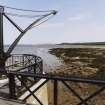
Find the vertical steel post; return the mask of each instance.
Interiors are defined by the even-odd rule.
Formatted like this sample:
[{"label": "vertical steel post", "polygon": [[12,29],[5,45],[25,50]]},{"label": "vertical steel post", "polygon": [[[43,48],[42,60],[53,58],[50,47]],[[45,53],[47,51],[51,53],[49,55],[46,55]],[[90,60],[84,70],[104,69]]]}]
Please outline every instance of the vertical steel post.
[{"label": "vertical steel post", "polygon": [[54,105],[58,105],[58,84],[57,80],[54,80]]},{"label": "vertical steel post", "polygon": [[1,57],[4,49],[3,42],[3,16],[4,8],[0,6],[0,55]]},{"label": "vertical steel post", "polygon": [[2,6],[0,6],[0,72],[2,73],[4,71],[5,65],[4,53],[4,49],[3,36],[3,17],[4,7]]},{"label": "vertical steel post", "polygon": [[40,61],[40,65],[39,66],[40,70],[39,73],[42,74],[43,72],[43,61]]},{"label": "vertical steel post", "polygon": [[16,99],[16,94],[15,87],[16,87],[15,80],[15,76],[12,74],[7,75],[9,76],[9,90],[10,98],[15,99]]}]

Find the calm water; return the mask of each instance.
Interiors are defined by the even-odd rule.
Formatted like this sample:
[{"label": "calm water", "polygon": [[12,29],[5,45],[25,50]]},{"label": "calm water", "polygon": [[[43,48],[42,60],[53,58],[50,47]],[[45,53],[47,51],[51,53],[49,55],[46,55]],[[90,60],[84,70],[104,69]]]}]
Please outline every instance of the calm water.
[{"label": "calm water", "polygon": [[[52,48],[89,48],[87,47],[91,48],[89,47],[94,48],[105,48],[105,46],[88,46],[84,45],[86,46],[82,45],[19,45],[21,46],[17,46],[12,53],[17,54],[34,54],[38,56],[42,57],[44,66],[44,71],[47,72],[51,70],[53,70],[60,66],[62,63],[63,62],[56,57],[55,56],[48,53],[48,50]],[[7,47],[6,45],[5,50],[7,50],[8,46]]]},{"label": "calm water", "polygon": [[[17,46],[13,51],[12,53],[15,54],[34,54],[41,57],[43,60],[43,67],[45,72],[47,72],[55,69],[61,65],[62,63],[61,64],[62,61],[58,59],[58,58],[53,55],[49,54],[48,51],[49,49],[54,47],[55,46],[43,45],[35,45],[37,46],[29,45],[20,45],[22,46]],[[5,49],[6,51],[8,47],[6,45]]]}]

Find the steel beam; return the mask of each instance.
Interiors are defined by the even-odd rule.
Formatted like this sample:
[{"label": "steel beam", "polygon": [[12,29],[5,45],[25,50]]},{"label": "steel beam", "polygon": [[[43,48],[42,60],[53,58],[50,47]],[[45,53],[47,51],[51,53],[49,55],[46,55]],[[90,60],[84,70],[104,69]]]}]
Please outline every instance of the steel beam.
[{"label": "steel beam", "polygon": [[3,44],[3,16],[4,8],[0,6],[0,57],[2,57],[3,49],[4,49]]},{"label": "steel beam", "polygon": [[54,80],[54,90],[53,94],[54,92],[54,96],[53,99],[54,97],[53,103],[54,101],[54,105],[58,105],[58,84],[57,80]]},{"label": "steel beam", "polygon": [[104,84],[105,86],[105,81],[103,80],[97,80],[99,79],[95,80],[97,79],[91,79],[83,77],[85,78],[81,77],[80,77],[65,75],[58,75],[44,74],[35,74],[24,72],[19,72],[9,71],[11,72],[7,72],[13,74],[17,76],[22,76],[29,77],[33,77],[41,79],[43,78],[44,79],[56,80],[60,80],[63,81],[61,80],[66,81],[80,82],[84,83],[97,84],[101,84],[99,85]]},{"label": "steel beam", "polygon": [[12,74],[10,74],[8,75],[9,79],[9,90],[10,98],[15,99],[16,99],[16,95],[15,84],[16,86],[15,80],[15,76]]},{"label": "steel beam", "polygon": [[4,49],[3,36],[3,17],[4,7],[0,6],[0,73],[2,73],[4,71],[5,65],[4,53]]}]

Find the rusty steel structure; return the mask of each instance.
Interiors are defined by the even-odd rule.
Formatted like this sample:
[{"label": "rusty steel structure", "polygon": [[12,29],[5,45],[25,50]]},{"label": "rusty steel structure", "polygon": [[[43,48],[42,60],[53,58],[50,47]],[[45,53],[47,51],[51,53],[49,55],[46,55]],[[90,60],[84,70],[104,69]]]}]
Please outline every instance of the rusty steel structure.
[{"label": "rusty steel structure", "polygon": [[[10,16],[9,18],[4,10],[6,8],[4,6],[0,6],[0,73],[6,72],[5,69],[5,63],[7,59],[11,56],[11,53],[14,49],[22,37],[32,28],[33,28],[34,24],[35,25],[42,20],[47,17],[51,15],[55,15],[57,12],[53,10],[48,13],[45,14],[40,16],[39,18],[34,21],[26,28],[24,30],[17,25],[11,18],[10,20]],[[8,52],[4,52],[4,48],[3,37],[3,17],[4,17],[17,29],[20,33],[20,34],[16,39],[10,46],[7,51]],[[45,21],[47,21],[46,19]]]},{"label": "rusty steel structure", "polygon": [[[54,11],[54,10],[49,13],[42,16],[31,24],[24,30],[22,29],[14,22],[8,17],[4,11],[4,6],[0,6],[0,75],[6,75],[9,80],[8,86],[9,90],[8,96],[6,93],[6,96],[3,95],[3,92],[0,91],[0,94],[2,94],[2,96],[9,98],[15,99],[17,100],[24,92],[28,91],[30,93],[21,100],[25,102],[31,96],[33,96],[36,101],[40,104],[38,105],[44,105],[42,102],[35,94],[40,88],[51,80],[53,84],[53,105],[59,105],[59,99],[58,101],[59,93],[59,83],[57,82],[61,82],[68,90],[68,94],[70,92],[80,101],[75,105],[91,105],[90,102],[90,100],[94,98],[102,92],[104,92],[105,88],[105,80],[98,80],[90,78],[81,77],[77,77],[69,75],[65,75],[47,74],[43,74],[43,60],[39,57],[34,55],[28,54],[14,54],[12,55],[11,53],[25,33],[29,30],[37,23],[41,20],[51,15],[54,15],[58,12]],[[4,17],[9,21],[17,28],[20,33],[20,34],[17,38],[12,44],[7,51],[8,52],[4,52],[3,33],[3,17]],[[86,83],[90,85],[96,85],[100,87],[101,88],[99,88],[86,97],[85,98],[80,95],[72,86],[71,82],[84,84]],[[38,81],[42,79],[44,79],[44,80],[38,87],[33,90],[29,89]],[[11,8],[14,9],[19,10],[21,9]],[[24,11],[26,11],[25,9]],[[29,9],[28,11],[30,11]],[[20,16],[19,14],[18,16]]]},{"label": "rusty steel structure", "polygon": [[[14,8],[10,7],[0,6],[0,76],[1,80],[3,78],[1,77],[5,75],[9,80],[9,86],[8,84],[9,92],[9,97],[14,98],[15,100],[16,96],[14,95],[18,94],[16,92],[15,86],[16,87],[17,82],[15,83],[16,78],[15,77],[14,75],[9,75],[11,71],[12,73],[13,71],[17,73],[18,72],[22,72],[26,73],[29,72],[27,73],[38,74],[42,74],[43,72],[43,61],[39,56],[28,54],[21,54],[23,55],[17,54],[11,54],[14,49],[17,45],[20,40],[28,31],[34,27],[35,27],[45,22],[49,19],[49,15],[50,16],[56,15],[57,11],[53,10],[47,11],[39,11],[27,10]],[[17,29],[20,33],[18,37],[16,39],[10,46],[5,53],[4,49],[4,45],[3,30],[4,26],[3,28],[3,23],[4,17]],[[29,25],[24,29],[23,29],[16,24],[8,15],[15,16],[33,18],[34,17],[39,17],[36,19]],[[32,15],[33,16],[27,15],[23,15],[8,13],[5,11],[5,8],[13,9],[15,10],[22,11],[27,12],[25,11],[32,12],[44,12],[44,15],[34,15],[36,16]],[[26,79],[25,77],[21,76],[21,79],[27,83],[27,79],[29,80],[28,78]],[[34,82],[38,80],[34,77],[35,78],[31,78],[30,81],[32,82]],[[21,85],[25,84],[21,82]],[[30,84],[29,82],[28,84]]]}]

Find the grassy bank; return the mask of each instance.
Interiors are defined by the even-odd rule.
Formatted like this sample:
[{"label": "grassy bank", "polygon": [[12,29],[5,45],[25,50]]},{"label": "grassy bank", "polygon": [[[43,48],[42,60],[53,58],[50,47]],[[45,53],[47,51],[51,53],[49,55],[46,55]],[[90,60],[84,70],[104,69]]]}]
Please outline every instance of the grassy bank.
[{"label": "grassy bank", "polygon": [[[105,80],[105,49],[99,48],[54,48],[56,49],[51,49],[49,52],[54,55],[58,57],[64,61],[64,65],[63,65],[53,72],[50,72],[54,74],[58,74],[65,75],[63,74],[69,75],[83,77],[91,78],[92,79],[96,79]],[[74,105],[80,101],[79,99],[74,96],[72,92],[69,93],[69,90],[61,83],[59,83],[59,93],[60,97],[58,98],[59,102],[59,105]],[[102,84],[101,86],[80,83],[68,82],[68,83],[79,95],[80,93],[82,97],[85,98],[98,89],[102,87]],[[105,92],[102,92],[102,93],[94,98],[88,102],[89,104],[90,105],[105,105]]]}]

